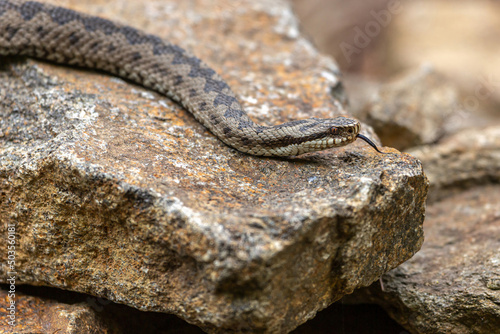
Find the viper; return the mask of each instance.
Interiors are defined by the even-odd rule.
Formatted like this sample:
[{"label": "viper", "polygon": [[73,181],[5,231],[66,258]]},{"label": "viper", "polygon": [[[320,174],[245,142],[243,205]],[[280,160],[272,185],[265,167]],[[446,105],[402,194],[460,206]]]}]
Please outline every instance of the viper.
[{"label": "viper", "polygon": [[226,82],[211,68],[198,58],[185,50],[154,35],[148,34],[131,27],[64,8],[34,1],[14,0],[0,0],[0,55],[19,55],[43,59],[63,64],[99,70],[127,79],[166,95],[179,103],[224,143],[242,152],[263,156],[292,156],[346,145],[360,138],[382,153],[373,142],[359,133],[361,126],[358,120],[343,116],[327,119],[312,118],[292,121],[272,126],[263,126],[253,122],[241,106],[236,96]]}]

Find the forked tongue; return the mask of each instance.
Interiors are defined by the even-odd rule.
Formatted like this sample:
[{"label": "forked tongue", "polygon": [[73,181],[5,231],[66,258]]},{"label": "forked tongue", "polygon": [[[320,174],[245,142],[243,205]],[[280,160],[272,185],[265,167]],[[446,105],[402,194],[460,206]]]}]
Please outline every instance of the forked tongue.
[{"label": "forked tongue", "polygon": [[371,146],[378,152],[383,154],[387,154],[387,153],[380,151],[378,147],[368,138],[363,135],[359,134],[357,134],[357,138],[359,138],[363,140],[369,144]]}]

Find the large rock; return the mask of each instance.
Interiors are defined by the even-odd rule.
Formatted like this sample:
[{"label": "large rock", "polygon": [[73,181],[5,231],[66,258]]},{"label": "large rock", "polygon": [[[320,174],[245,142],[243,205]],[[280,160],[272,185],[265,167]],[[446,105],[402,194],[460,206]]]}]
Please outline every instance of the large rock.
[{"label": "large rock", "polygon": [[[410,258],[420,247],[423,240],[422,225],[428,183],[418,159],[385,147],[386,155],[379,154],[362,142],[338,149],[293,159],[267,159],[245,155],[226,146],[195,121],[191,115],[163,96],[105,75],[21,59],[2,59],[0,78],[0,140],[0,221],[15,224],[17,239],[16,270],[18,283],[50,286],[94,295],[143,310],[173,313],[211,333],[246,332],[287,332],[314,316],[316,312],[359,287],[369,285],[384,273]],[[345,112],[340,103],[328,94],[339,83],[334,63],[319,54],[299,33],[289,7],[282,1],[240,1],[230,14],[201,0],[186,2],[171,1],[149,2],[130,1],[103,5],[81,1],[74,8],[141,26],[194,51],[227,79],[253,118],[267,125],[309,116],[326,117]],[[0,252],[6,253],[6,243],[0,243]],[[0,225],[5,236],[7,224]]]},{"label": "large rock", "polygon": [[500,326],[500,209],[500,185],[486,185],[467,190],[430,205],[427,210],[425,225],[426,239],[421,249],[413,258],[383,276],[384,290],[377,284],[368,289],[362,289],[356,293],[357,301],[379,303],[400,323],[412,333],[498,333]]}]

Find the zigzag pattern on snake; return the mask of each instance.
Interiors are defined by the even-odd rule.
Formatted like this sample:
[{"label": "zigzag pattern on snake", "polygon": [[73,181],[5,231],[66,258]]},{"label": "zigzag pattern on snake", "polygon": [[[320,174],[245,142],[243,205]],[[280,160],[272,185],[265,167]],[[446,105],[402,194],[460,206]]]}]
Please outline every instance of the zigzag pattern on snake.
[{"label": "zigzag pattern on snake", "polygon": [[365,137],[359,134],[361,124],[356,120],[342,116],[332,119],[311,119],[293,121],[274,126],[262,126],[255,123],[248,117],[229,86],[218,74],[199,59],[178,46],[167,42],[154,35],[147,34],[131,27],[117,24],[105,19],[84,14],[68,9],[34,1],[14,0],[0,0],[0,55],[20,55],[38,58],[69,65],[101,70],[132,81],[167,95],[184,106],[201,123],[226,144],[242,152],[254,155],[271,156],[291,156],[346,145],[361,137],[378,151],[375,145]]}]

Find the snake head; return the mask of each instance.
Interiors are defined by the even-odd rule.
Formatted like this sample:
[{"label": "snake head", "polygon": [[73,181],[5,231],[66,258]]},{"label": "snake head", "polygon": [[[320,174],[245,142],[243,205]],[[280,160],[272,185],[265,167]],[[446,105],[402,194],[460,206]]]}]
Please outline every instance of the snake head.
[{"label": "snake head", "polygon": [[337,147],[346,145],[355,141],[359,133],[361,126],[358,120],[341,116],[336,118],[326,120],[329,127],[328,132],[326,136],[328,148],[333,147]]},{"label": "snake head", "polygon": [[360,122],[354,119],[341,116],[333,119],[320,119],[312,118],[304,121],[298,126],[294,128],[298,134],[296,139],[293,155],[299,155],[304,153],[318,151],[346,145],[355,141],[360,130]]},{"label": "snake head", "polygon": [[309,119],[310,125],[304,126],[300,129],[304,135],[302,136],[303,140],[296,148],[297,154],[301,154],[309,152],[324,150],[330,148],[345,146],[353,142],[358,138],[363,140],[379,152],[382,153],[374,143],[366,137],[360,134],[361,125],[360,122],[354,119],[342,116],[331,119]]},{"label": "snake head", "polygon": [[325,150],[331,148],[344,146],[353,142],[358,138],[363,139],[380,152],[372,142],[367,138],[359,134],[361,127],[360,122],[351,118],[340,116],[340,117],[329,119],[310,118],[305,120],[293,121],[279,125],[270,127],[263,127],[260,131],[260,136],[257,137],[259,151],[248,151],[252,154],[261,155],[284,156],[295,156],[310,152]]}]

